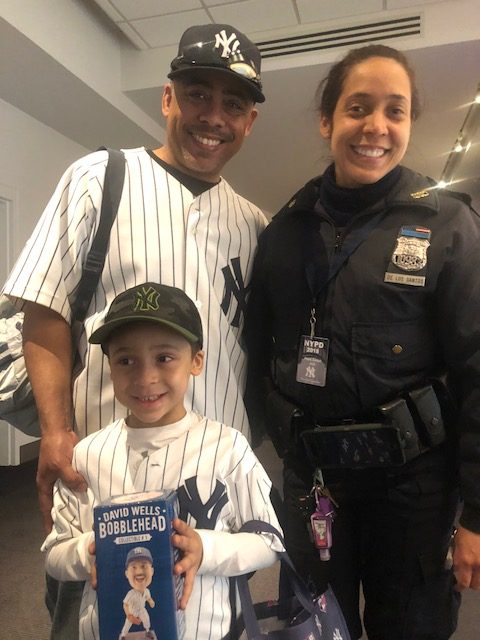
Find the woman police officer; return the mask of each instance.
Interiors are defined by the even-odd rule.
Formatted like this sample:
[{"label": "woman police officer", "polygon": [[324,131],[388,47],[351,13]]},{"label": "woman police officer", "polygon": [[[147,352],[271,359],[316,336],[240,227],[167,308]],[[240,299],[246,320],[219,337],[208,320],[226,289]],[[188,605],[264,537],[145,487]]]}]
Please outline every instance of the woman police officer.
[{"label": "woman police officer", "polygon": [[[464,197],[438,189],[432,181],[400,165],[408,146],[412,124],[420,110],[413,70],[402,53],[384,45],[369,45],[349,52],[330,72],[319,88],[320,133],[329,143],[333,160],[322,176],[309,181],[274,218],[260,238],[247,314],[247,337],[249,352],[249,394],[252,413],[267,402],[266,428],[284,455],[284,524],[287,546],[298,568],[320,592],[330,581],[344,612],[353,639],[363,635],[359,607],[359,584],[366,596],[363,621],[370,640],[448,639],[455,629],[461,588],[480,588],[480,219]],[[316,466],[338,506],[334,523],[330,562],[320,562],[303,517]],[[445,562],[461,497],[463,506],[455,539],[452,571]]]}]

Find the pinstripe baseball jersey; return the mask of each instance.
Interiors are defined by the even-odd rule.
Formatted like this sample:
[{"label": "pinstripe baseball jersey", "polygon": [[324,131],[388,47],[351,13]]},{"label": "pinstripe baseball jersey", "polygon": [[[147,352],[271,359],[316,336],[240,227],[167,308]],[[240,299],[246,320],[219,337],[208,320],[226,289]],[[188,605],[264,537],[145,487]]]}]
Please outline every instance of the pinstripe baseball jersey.
[{"label": "pinstripe baseball jersey", "polygon": [[[203,558],[186,611],[186,640],[220,639],[228,632],[230,623],[229,576],[249,572],[272,564],[276,558],[273,548],[280,550],[279,542],[272,543],[269,535],[237,533],[243,523],[251,519],[262,519],[279,528],[277,519],[269,498],[271,483],[244,436],[232,428],[189,412],[184,418],[173,425],[141,429],[130,429],[121,419],[80,441],[74,451],[73,466],[87,479],[88,493],[73,493],[58,480],[54,493],[54,527],[44,543],[43,550],[48,550],[46,571],[59,580],[87,580],[80,612],[80,640],[98,640],[98,625],[95,593],[88,581],[90,566],[88,544],[92,541],[93,507],[113,495],[153,490],[177,490],[180,518],[197,529],[203,544]],[[149,588],[154,596],[154,581]]]},{"label": "pinstripe baseball jersey", "polygon": [[[243,398],[246,371],[245,354],[240,343],[246,290],[259,234],[267,224],[262,212],[240,196],[223,180],[196,197],[149,155],[144,148],[125,150],[126,164],[125,181],[117,216],[112,228],[108,253],[100,282],[89,309],[79,344],[80,357],[85,367],[75,381],[74,392],[76,429],[80,438],[125,415],[125,409],[115,400],[106,362],[99,346],[88,344],[88,338],[101,322],[113,298],[125,289],[147,281],[153,281],[182,288],[197,303],[204,328],[205,365],[203,374],[191,381],[186,406],[236,428],[249,437],[249,429]],[[99,151],[78,160],[67,169],[7,281],[4,290],[20,310],[26,299],[54,309],[70,322],[72,304],[85,260],[98,224],[107,156],[107,151]]]}]

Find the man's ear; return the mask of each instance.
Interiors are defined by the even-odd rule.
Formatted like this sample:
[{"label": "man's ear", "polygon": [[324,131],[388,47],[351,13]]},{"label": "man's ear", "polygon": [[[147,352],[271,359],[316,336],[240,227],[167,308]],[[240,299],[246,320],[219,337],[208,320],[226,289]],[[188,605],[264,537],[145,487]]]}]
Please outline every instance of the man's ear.
[{"label": "man's ear", "polygon": [[173,86],[170,82],[164,85],[162,97],[162,114],[166,117],[168,116],[172,99],[173,99],[173,90],[174,92]]},{"label": "man's ear", "polygon": [[331,136],[331,121],[325,116],[321,116],[320,119],[319,128],[321,136],[325,139],[329,139]]},{"label": "man's ear", "polygon": [[245,131],[245,136],[248,136],[252,130],[253,124],[258,115],[258,110],[255,108],[253,108],[250,113],[249,120],[246,126]]}]

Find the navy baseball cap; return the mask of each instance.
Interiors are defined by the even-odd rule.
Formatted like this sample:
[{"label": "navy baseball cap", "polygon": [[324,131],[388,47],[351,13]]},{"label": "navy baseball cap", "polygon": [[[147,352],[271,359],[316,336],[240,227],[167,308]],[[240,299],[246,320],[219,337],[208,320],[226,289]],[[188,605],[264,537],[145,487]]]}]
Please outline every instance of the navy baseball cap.
[{"label": "navy baseball cap", "polygon": [[127,568],[130,563],[134,561],[141,560],[148,560],[153,566],[153,559],[149,549],[144,547],[135,547],[130,550],[127,555],[125,563],[125,568]]},{"label": "navy baseball cap", "polygon": [[255,102],[261,103],[265,101],[260,77],[261,57],[259,49],[247,36],[232,26],[225,24],[209,24],[191,27],[184,32],[180,40],[178,54],[171,63],[171,70],[167,77],[174,79],[188,71],[199,69],[208,69],[235,75],[248,89]]},{"label": "navy baseball cap", "polygon": [[160,324],[179,332],[190,344],[198,344],[201,350],[203,343],[202,324],[198,310],[194,303],[185,292],[178,288],[151,282],[147,282],[133,287],[118,295],[113,301],[105,317],[103,324],[93,332],[89,339],[91,344],[101,344],[104,351],[104,346],[113,331],[120,327],[133,322],[146,321]]}]

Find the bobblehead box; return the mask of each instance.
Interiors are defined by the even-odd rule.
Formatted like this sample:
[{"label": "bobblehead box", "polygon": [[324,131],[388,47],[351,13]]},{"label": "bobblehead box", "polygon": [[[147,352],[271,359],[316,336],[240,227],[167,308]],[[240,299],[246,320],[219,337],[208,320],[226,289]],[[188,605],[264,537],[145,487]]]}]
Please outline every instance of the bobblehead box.
[{"label": "bobblehead box", "polygon": [[173,569],[179,553],[172,545],[171,536],[173,532],[172,521],[178,515],[178,504],[175,492],[152,491],[113,497],[94,508],[94,524],[96,552],[97,587],[100,640],[157,640],[164,638],[170,640],[182,640],[185,628],[184,613],[177,606],[183,587],[182,577],[174,576]]}]

